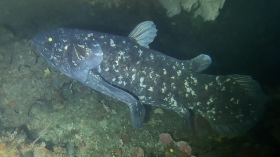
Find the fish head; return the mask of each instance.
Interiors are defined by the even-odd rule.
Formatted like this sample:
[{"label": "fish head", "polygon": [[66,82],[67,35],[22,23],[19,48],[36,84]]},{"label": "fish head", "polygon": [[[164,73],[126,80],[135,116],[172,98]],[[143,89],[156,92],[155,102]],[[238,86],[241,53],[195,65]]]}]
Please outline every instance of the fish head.
[{"label": "fish head", "polygon": [[99,66],[103,59],[103,53],[99,44],[97,41],[88,41],[87,35],[90,33],[87,31],[75,29],[62,28],[58,28],[53,30],[40,33],[33,38],[34,45],[39,52],[46,60],[63,73],[70,77],[79,81],[84,82],[90,70]]}]

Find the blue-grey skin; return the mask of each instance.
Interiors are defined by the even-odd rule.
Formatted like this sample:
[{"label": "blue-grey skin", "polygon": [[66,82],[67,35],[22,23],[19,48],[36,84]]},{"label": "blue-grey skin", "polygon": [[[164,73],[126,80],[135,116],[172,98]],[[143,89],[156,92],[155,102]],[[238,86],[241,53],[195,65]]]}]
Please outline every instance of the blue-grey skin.
[{"label": "blue-grey skin", "polygon": [[144,122],[145,110],[143,104],[161,107],[175,111],[184,119],[187,125],[189,125],[189,110],[206,118],[214,129],[219,133],[223,135],[230,136],[246,130],[253,126],[264,110],[264,97],[258,84],[248,76],[237,75],[219,76],[199,74],[210,65],[211,61],[210,57],[206,55],[201,55],[191,60],[178,60],[165,55],[159,52],[149,49],[138,44],[136,40],[131,37],[125,37],[92,31],[64,28],[60,28],[38,34],[33,40],[35,46],[45,59],[57,69],[71,78],[76,80],[93,89],[117,99],[127,104],[131,111],[131,117],[133,125],[138,128],[142,127]]}]

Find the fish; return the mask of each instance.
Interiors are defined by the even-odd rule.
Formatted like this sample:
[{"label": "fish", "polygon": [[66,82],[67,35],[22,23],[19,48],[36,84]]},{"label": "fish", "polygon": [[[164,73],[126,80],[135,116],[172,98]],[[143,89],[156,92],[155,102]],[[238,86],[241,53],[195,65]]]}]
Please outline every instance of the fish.
[{"label": "fish", "polygon": [[149,44],[154,40],[157,35],[157,30],[155,24],[151,21],[144,21],[136,26],[127,37],[109,34],[96,31],[62,27],[41,32],[34,36],[33,41],[33,45],[42,56],[53,66],[58,70],[67,76],[97,91],[120,101],[128,105],[132,123],[136,128],[143,128],[146,112],[144,104],[172,110],[182,117],[185,124],[189,127],[191,113],[202,116],[208,121],[212,128],[218,133],[224,136],[232,136],[238,134],[251,128],[256,124],[264,112],[265,106],[265,97],[258,82],[254,80],[249,76],[236,74],[230,75],[210,75],[201,73],[211,65],[212,61],[210,56],[205,54],[201,54],[194,58],[189,60],[180,60],[166,55],[162,53],[149,48]]}]

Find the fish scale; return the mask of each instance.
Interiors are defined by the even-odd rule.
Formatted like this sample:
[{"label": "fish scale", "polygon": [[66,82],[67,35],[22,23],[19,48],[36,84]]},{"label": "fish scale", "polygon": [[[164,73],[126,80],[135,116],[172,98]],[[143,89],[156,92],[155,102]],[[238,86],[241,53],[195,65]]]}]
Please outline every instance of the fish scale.
[{"label": "fish scale", "polygon": [[212,128],[222,135],[231,136],[246,130],[254,126],[261,115],[264,111],[265,105],[265,98],[257,82],[248,76],[240,75],[232,75],[222,76],[201,74],[211,63],[211,58],[207,55],[202,54],[190,60],[178,60],[148,48],[148,44],[152,42],[156,36],[157,30],[153,22],[148,21],[140,23],[127,37],[125,37],[87,30],[60,28],[40,33],[34,37],[33,41],[35,46],[45,59],[61,72],[70,77],[95,90],[126,103],[130,109],[132,124],[139,129],[143,126],[145,115],[145,109],[143,104],[161,107],[175,111],[181,116],[188,127],[190,126],[190,112],[201,115],[210,123]]}]

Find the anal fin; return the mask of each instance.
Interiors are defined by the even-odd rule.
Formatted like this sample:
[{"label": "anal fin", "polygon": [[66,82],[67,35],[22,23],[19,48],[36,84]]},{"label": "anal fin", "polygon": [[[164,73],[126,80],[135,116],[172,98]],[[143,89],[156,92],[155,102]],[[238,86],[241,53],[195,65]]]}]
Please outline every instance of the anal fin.
[{"label": "anal fin", "polygon": [[138,128],[142,128],[143,126],[144,121],[145,117],[145,108],[143,104],[142,104],[138,101],[136,102],[135,103],[130,105],[131,118],[132,124],[133,122],[134,127]]}]

